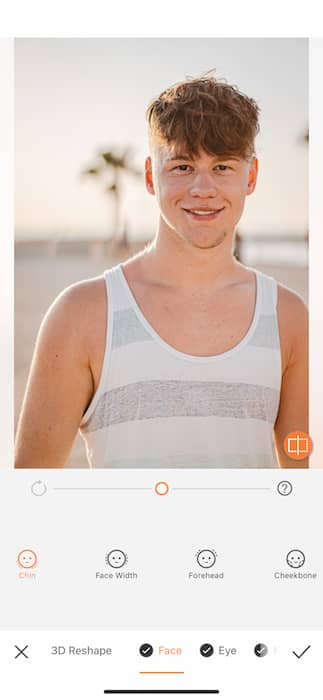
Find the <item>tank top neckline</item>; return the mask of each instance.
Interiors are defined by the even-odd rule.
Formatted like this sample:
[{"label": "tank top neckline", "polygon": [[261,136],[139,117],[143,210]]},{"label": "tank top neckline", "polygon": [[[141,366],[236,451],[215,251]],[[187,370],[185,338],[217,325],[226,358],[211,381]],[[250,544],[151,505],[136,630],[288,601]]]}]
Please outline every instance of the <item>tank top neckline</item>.
[{"label": "tank top neckline", "polygon": [[187,360],[191,362],[202,363],[208,363],[217,362],[227,358],[240,351],[249,341],[254,333],[260,315],[261,303],[261,280],[259,271],[250,268],[246,268],[254,273],[256,284],[256,300],[252,319],[248,329],[243,337],[236,345],[222,353],[214,355],[205,355],[201,356],[188,354],[178,350],[164,340],[147,320],[135,298],[126,278],[124,271],[121,263],[114,269],[130,302],[139,319],[149,334],[166,350],[179,359]]}]

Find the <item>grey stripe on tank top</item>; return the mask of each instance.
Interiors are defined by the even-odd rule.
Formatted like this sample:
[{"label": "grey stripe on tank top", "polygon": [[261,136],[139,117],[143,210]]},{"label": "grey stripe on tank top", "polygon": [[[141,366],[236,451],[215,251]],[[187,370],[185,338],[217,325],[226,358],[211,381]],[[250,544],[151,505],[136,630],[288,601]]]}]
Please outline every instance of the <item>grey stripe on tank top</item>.
[{"label": "grey stripe on tank top", "polygon": [[214,416],[246,420],[251,418],[270,422],[274,421],[277,409],[278,393],[275,389],[248,384],[232,384],[217,382],[156,381],[150,380],[120,387],[107,392],[101,397],[94,413],[90,418],[86,426],[87,432],[92,432],[117,423],[145,420],[156,418],[171,418],[177,416],[203,417]]}]

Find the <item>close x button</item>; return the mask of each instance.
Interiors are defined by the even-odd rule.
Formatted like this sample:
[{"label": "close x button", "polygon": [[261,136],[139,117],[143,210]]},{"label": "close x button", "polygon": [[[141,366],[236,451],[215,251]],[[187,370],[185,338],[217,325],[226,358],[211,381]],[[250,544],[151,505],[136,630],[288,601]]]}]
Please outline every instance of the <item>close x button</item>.
[{"label": "close x button", "polygon": [[27,651],[29,645],[26,645],[22,648],[18,647],[18,645],[15,645],[15,650],[16,648],[17,652],[14,658],[16,659],[21,656],[22,656],[27,659],[29,658],[26,652],[26,649]]}]

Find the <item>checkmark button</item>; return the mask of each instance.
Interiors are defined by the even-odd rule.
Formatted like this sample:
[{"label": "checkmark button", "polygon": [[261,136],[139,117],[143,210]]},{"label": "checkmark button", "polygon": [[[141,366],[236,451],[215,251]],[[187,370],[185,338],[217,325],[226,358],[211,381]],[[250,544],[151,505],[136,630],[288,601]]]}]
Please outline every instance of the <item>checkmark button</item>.
[{"label": "checkmark button", "polygon": [[298,653],[294,651],[292,652],[297,659],[301,659],[304,655],[311,647],[311,645],[308,645],[299,655]]},{"label": "checkmark button", "polygon": [[141,645],[139,651],[141,656],[142,656],[146,658],[150,657],[153,653],[153,649],[152,645],[148,643],[145,643]]},{"label": "checkmark button", "polygon": [[268,648],[265,644],[261,643],[259,643],[254,647],[254,651],[255,655],[259,658],[264,658],[268,653]]},{"label": "checkmark button", "polygon": [[214,652],[214,647],[210,644],[208,643],[204,643],[206,644],[201,645],[200,649],[200,653],[204,658],[208,658],[212,656]]}]

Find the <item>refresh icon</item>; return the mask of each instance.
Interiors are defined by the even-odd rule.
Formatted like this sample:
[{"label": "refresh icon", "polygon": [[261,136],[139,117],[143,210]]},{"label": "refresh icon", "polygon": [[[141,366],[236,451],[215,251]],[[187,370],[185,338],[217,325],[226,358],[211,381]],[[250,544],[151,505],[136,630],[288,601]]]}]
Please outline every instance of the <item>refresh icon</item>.
[{"label": "refresh icon", "polygon": [[34,496],[42,496],[46,494],[47,492],[47,487],[45,483],[40,480],[38,480],[31,485],[31,491]]}]

